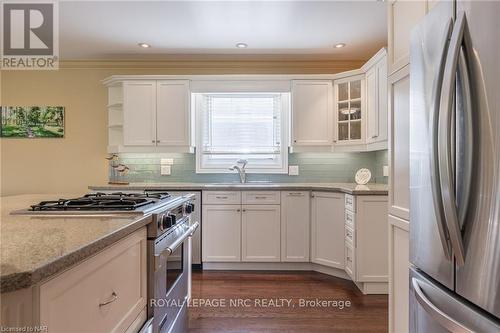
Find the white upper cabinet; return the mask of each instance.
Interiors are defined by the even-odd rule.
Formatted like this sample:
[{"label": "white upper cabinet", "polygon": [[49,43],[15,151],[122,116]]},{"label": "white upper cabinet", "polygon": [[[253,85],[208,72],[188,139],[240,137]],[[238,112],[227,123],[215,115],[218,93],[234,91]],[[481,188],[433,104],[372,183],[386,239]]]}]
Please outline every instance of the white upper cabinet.
[{"label": "white upper cabinet", "polygon": [[191,152],[191,118],[189,80],[139,80],[130,78],[125,80],[113,82],[108,87],[108,153],[125,152]]},{"label": "white upper cabinet", "polygon": [[292,146],[331,146],[333,135],[333,93],[331,80],[294,80],[292,83]]},{"label": "white upper cabinet", "polygon": [[344,198],[344,194],[339,193],[319,192],[312,192],[311,209],[311,260],[312,262],[340,269],[344,269],[344,209],[345,205]]},{"label": "white upper cabinet", "polygon": [[366,74],[366,97],[367,131],[366,140],[367,144],[387,141],[388,120],[387,85],[387,60],[384,50],[384,55],[379,61],[369,68]]},{"label": "white upper cabinet", "polygon": [[365,124],[365,113],[364,109],[365,99],[365,75],[356,75],[354,76],[345,78],[335,81],[334,85],[335,93],[335,121],[336,125],[335,132],[335,144],[360,144],[364,142],[365,138],[364,132]]},{"label": "white upper cabinet", "polygon": [[152,81],[132,81],[123,83],[123,112],[124,116],[123,121],[123,144],[130,146],[150,146],[156,144],[156,82]]},{"label": "white upper cabinet", "polygon": [[388,51],[389,73],[392,74],[409,63],[410,37],[412,28],[424,17],[427,11],[428,3],[424,0],[418,1],[396,0],[391,0],[388,6]]},{"label": "white upper cabinet", "polygon": [[157,101],[156,124],[156,139],[158,145],[177,146],[190,146],[190,100],[189,81],[185,80],[167,80],[167,81],[157,81]]}]

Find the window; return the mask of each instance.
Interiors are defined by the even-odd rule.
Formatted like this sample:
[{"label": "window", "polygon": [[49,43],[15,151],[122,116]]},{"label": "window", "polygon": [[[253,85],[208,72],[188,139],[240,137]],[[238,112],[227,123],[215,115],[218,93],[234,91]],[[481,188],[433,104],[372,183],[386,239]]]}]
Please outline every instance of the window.
[{"label": "window", "polygon": [[197,173],[209,173],[232,172],[228,170],[239,159],[247,159],[248,163],[246,168],[248,173],[287,173],[287,125],[289,110],[289,93],[199,93],[195,95],[197,118],[197,144],[196,148],[197,168]]}]

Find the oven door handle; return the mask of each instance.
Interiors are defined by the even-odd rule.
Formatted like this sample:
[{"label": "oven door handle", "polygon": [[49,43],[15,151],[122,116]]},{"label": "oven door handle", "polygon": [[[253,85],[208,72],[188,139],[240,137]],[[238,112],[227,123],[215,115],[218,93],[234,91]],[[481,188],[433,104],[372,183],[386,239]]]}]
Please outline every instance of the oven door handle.
[{"label": "oven door handle", "polygon": [[155,272],[161,265],[161,257],[164,256],[168,256],[172,254],[177,248],[177,247],[181,244],[189,237],[191,237],[199,226],[199,222],[195,222],[179,237],[162,251],[161,253],[157,254],[154,255],[155,267]]}]

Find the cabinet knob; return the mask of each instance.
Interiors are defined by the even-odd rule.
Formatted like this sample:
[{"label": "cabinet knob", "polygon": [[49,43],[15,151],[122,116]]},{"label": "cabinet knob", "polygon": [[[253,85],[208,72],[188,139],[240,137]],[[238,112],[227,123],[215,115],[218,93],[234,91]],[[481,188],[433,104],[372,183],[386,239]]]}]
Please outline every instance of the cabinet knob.
[{"label": "cabinet knob", "polygon": [[237,208],[236,212],[240,212],[242,210],[238,209]]},{"label": "cabinet knob", "polygon": [[296,141],[298,140],[294,140],[294,143],[298,142]]},{"label": "cabinet knob", "polygon": [[156,141],[154,140],[152,140],[152,143],[156,143]]}]

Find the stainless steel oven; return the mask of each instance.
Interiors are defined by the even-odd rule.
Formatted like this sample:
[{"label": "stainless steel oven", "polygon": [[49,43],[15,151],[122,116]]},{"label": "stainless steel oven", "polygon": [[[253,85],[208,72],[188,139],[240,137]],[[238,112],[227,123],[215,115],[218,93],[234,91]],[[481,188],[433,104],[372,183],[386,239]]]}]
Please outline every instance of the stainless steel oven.
[{"label": "stainless steel oven", "polygon": [[145,327],[149,332],[160,333],[170,332],[175,333],[182,333],[187,331],[187,303],[189,291],[189,282],[191,271],[190,254],[191,256],[190,239],[200,223],[190,220],[195,208],[191,196],[187,196],[174,207],[169,208],[169,210],[153,214],[153,220],[149,229],[148,240],[148,249],[149,253],[148,264],[148,313],[149,321]]}]

